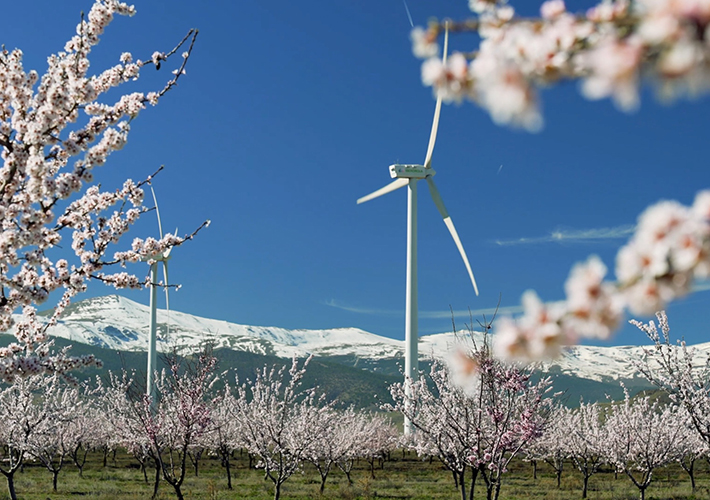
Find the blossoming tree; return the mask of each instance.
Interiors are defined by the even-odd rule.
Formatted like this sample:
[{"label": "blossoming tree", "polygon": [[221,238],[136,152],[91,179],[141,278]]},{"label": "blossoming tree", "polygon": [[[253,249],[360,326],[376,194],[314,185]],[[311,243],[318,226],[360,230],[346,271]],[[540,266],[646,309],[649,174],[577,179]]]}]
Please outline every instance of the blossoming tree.
[{"label": "blossoming tree", "polygon": [[[49,57],[47,70],[43,74],[23,68],[23,51],[2,49],[0,53],[0,221],[0,332],[13,332],[18,341],[0,350],[0,379],[10,381],[17,375],[65,371],[79,365],[95,363],[93,357],[73,358],[63,353],[54,353],[47,346],[47,330],[53,326],[73,297],[84,290],[90,280],[99,280],[118,288],[139,287],[146,283],[124,271],[110,271],[112,266],[147,260],[188,239],[169,234],[161,239],[135,239],[130,247],[122,249],[115,245],[147,208],[143,204],[143,182],[126,181],[120,189],[104,190],[92,183],[95,169],[104,165],[111,154],[126,145],[131,122],[147,104],[156,105],[167,92],[174,87],[183,73],[197,35],[194,29],[169,52],[157,51],[145,59],[138,59],[128,52],[121,54],[116,65],[96,74],[89,73],[91,51],[116,15],[134,15],[135,8],[117,0],[96,0],[62,50]],[[115,88],[140,77],[142,69],[149,65],[159,68],[182,49],[183,51],[164,87],[148,92],[130,92],[115,98]],[[35,307],[57,296],[54,312],[47,321],[39,321]],[[59,246],[68,238],[72,252],[59,250]],[[23,316],[16,320],[12,314],[21,311]]]},{"label": "blossoming tree", "polygon": [[[468,0],[475,17],[464,22],[431,22],[427,29],[415,28],[412,33],[414,55],[423,58],[422,81],[449,102],[468,100],[484,108],[496,124],[516,126],[535,132],[543,125],[538,89],[563,81],[580,80],[583,95],[590,99],[611,98],[622,111],[634,110],[639,104],[639,88],[644,77],[653,81],[660,97],[666,101],[685,96],[694,96],[710,90],[710,3],[706,0],[604,0],[580,15],[568,11],[563,0],[548,0],[541,4],[539,18],[520,18],[506,0]],[[497,354],[508,359],[532,360],[557,356],[564,345],[576,343],[580,337],[605,338],[618,326],[625,308],[636,314],[650,314],[663,308],[667,302],[690,292],[694,279],[710,277],[710,191],[700,192],[691,208],[675,202],[661,202],[641,214],[635,236],[617,255],[615,282],[604,280],[608,269],[596,256],[574,267],[565,286],[566,300],[553,304],[544,304],[532,290],[523,296],[523,315],[517,322],[506,318],[497,324]],[[476,50],[468,54],[454,52],[444,63],[437,56],[438,46],[436,42],[446,23],[450,32],[476,31],[480,41]]]},{"label": "blossoming tree", "polygon": [[[420,455],[436,456],[452,473],[462,499],[473,498],[476,481],[480,474],[485,483],[488,500],[498,499],[503,477],[510,462],[521,453],[527,444],[542,434],[550,402],[544,395],[550,387],[550,378],[532,379],[532,370],[503,363],[492,356],[488,342],[484,341],[481,345],[475,345],[469,354],[476,377],[463,384],[460,376],[445,365],[433,363],[430,373],[431,389],[425,376],[412,383],[412,393],[408,397],[402,383],[393,384],[390,390],[395,403],[384,408],[401,412],[410,419],[416,430],[412,445]],[[468,468],[473,472],[468,494],[464,476]]]},{"label": "blossoming tree", "polygon": [[644,500],[646,491],[652,481],[653,473],[656,469],[675,461],[683,456],[686,444],[683,440],[686,414],[678,405],[661,405],[658,400],[651,402],[650,396],[641,396],[631,399],[625,390],[625,399],[621,404],[610,406],[607,416],[606,427],[608,432],[605,442],[605,459],[616,467],[618,471],[625,473],[639,490],[640,499]]}]

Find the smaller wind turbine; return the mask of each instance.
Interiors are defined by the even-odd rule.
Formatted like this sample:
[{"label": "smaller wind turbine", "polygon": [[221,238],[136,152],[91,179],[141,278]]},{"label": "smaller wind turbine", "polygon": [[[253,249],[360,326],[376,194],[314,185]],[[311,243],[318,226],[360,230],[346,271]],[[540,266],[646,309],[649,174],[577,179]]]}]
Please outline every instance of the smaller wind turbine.
[{"label": "smaller wind turbine", "polygon": [[[434,117],[424,165],[408,164],[394,164],[389,167],[391,177],[396,179],[382,188],[357,200],[358,205],[408,185],[407,258],[406,292],[405,333],[405,392],[407,396],[411,395],[411,381],[415,380],[418,374],[418,306],[417,273],[417,181],[426,179],[430,193],[456,245],[463,260],[477,296],[478,288],[471,267],[460,239],[433,179],[436,172],[430,167],[438,128],[442,99],[440,92],[437,97]],[[448,22],[445,31],[443,59],[445,65],[448,49]],[[405,417],[404,434],[411,434],[413,430],[410,420]]]},{"label": "smaller wind turbine", "polygon": [[[156,348],[157,330],[157,290],[159,286],[158,281],[158,265],[161,261],[163,265],[164,286],[165,290],[166,310],[169,311],[168,276],[168,262],[172,247],[159,254],[155,255],[150,258],[151,263],[150,270],[151,281],[150,286],[151,290],[150,301],[150,333],[148,355],[146,389],[146,395],[151,398],[151,404],[155,408],[156,400],[155,375],[157,368],[157,352]],[[151,190],[154,201],[158,224],[160,238],[162,241],[163,235],[162,226],[159,209],[155,193],[151,185]]]}]

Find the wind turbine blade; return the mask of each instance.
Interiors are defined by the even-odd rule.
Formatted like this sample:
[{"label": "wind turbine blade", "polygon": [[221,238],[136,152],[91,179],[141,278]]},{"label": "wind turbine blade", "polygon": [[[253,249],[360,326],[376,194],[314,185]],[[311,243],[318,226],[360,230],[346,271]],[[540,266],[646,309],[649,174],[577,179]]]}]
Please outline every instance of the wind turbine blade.
[{"label": "wind turbine blade", "polygon": [[392,182],[376,191],[358,199],[356,204],[360,204],[370,200],[386,194],[407,185],[409,183],[409,179],[405,178],[397,178]]},{"label": "wind turbine blade", "polygon": [[479,293],[478,288],[468,259],[452,220],[447,211],[442,198],[432,178],[428,176],[427,181],[433,200],[439,211],[447,228],[449,231],[457,247],[465,265],[474,288],[475,293],[478,297]]},{"label": "wind turbine blade", "polygon": [[168,264],[167,260],[163,260],[163,264],[164,284],[165,288],[166,310],[167,315],[166,322],[166,341],[169,337],[169,314],[170,310],[169,305],[169,291],[168,268]]},{"label": "wind turbine blade", "polygon": [[161,240],[163,238],[163,234],[161,220],[158,205],[157,199],[153,188],[152,185],[150,186],[155,205],[156,213],[158,221],[159,231],[160,236]]},{"label": "wind turbine blade", "polygon": [[439,119],[442,99],[440,94],[437,99],[433,123],[430,135],[426,158],[424,164],[424,168],[430,168],[433,151],[436,140]]},{"label": "wind turbine blade", "polygon": [[[438,129],[438,126],[442,101],[441,93],[439,91],[438,93],[433,122],[424,166],[426,168],[430,168],[435,143]],[[448,45],[448,22],[445,29],[444,48],[442,61],[444,65],[446,64]]]}]

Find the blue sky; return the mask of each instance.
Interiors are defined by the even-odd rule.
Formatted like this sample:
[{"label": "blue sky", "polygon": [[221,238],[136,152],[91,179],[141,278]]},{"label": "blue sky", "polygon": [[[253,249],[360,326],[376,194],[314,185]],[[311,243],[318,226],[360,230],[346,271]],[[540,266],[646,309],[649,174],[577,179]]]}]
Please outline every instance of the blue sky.
[{"label": "blue sky", "polygon": [[[389,182],[388,164],[423,162],[435,103],[431,91],[420,83],[420,62],[411,54],[409,21],[402,0],[315,2],[241,0],[198,2],[156,0],[136,2],[137,16],[113,22],[91,60],[95,72],[115,63],[123,50],[147,60],[154,50],[168,51],[193,26],[201,31],[184,79],[157,107],[147,109],[133,122],[129,144],[94,175],[105,187],[116,185],[127,177],[142,179],[164,163],[167,169],[154,181],[165,228],[188,232],[209,218],[213,224],[194,241],[173,251],[170,280],[183,286],[170,297],[172,309],[243,324],[300,328],[358,327],[385,336],[403,339],[406,226],[406,189],[358,206],[355,200]],[[497,127],[484,112],[470,104],[444,106],[433,161],[437,183],[466,249],[482,294],[476,298],[457,251],[426,189],[419,190],[419,289],[421,334],[451,331],[450,307],[457,311],[492,309],[497,305],[516,307],[524,290],[534,288],[545,301],[563,299],[563,284],[573,264],[597,253],[613,271],[614,257],[643,208],[663,198],[690,204],[698,190],[710,187],[710,171],[707,167],[707,130],[710,102],[707,98],[662,106],[646,88],[640,111],[630,115],[618,112],[610,101],[590,102],[581,97],[575,82],[543,91],[545,129],[537,134]],[[26,69],[45,70],[47,56],[63,47],[90,0],[38,1],[4,5],[5,24],[0,42],[24,50]],[[673,331],[692,342],[709,341],[710,295],[706,290],[671,305],[668,311]],[[466,0],[408,0],[414,24],[424,25],[429,16],[463,18],[469,14]],[[133,90],[158,90],[170,74],[170,66],[158,72],[148,67]],[[627,326],[609,344],[643,343],[643,335]],[[137,237],[157,234],[156,223],[150,215],[131,231]],[[452,36],[451,48],[473,49],[474,36]],[[129,291],[125,296],[147,304],[148,292]],[[86,297],[114,292],[96,283]],[[456,318],[459,328],[469,321],[466,313]]]}]

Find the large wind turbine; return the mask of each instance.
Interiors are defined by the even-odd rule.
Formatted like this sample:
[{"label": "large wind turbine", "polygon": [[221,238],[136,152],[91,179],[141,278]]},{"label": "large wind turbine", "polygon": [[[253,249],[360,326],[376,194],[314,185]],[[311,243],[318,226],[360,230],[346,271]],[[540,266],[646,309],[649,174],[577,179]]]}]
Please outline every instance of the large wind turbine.
[{"label": "large wind turbine", "polygon": [[[165,251],[150,258],[151,263],[150,270],[151,282],[150,287],[151,291],[150,300],[150,334],[148,354],[146,390],[146,395],[151,398],[151,403],[154,408],[156,404],[155,375],[157,368],[157,352],[156,348],[157,330],[157,290],[159,286],[158,281],[158,266],[161,261],[163,265],[164,284],[166,301],[166,310],[169,311],[168,278],[168,262],[172,248],[172,246]],[[156,195],[151,185],[151,190],[154,201],[157,218],[160,237],[162,241],[163,235],[161,220]]]},{"label": "large wind turbine", "polygon": [[[466,267],[477,296],[478,288],[463,246],[433,179],[435,172],[431,167],[432,156],[436,138],[442,100],[440,92],[436,104],[434,117],[425,161],[423,165],[405,164],[394,164],[389,167],[391,177],[396,179],[379,190],[357,200],[358,204],[371,200],[405,186],[409,186],[408,193],[406,297],[405,326],[405,393],[409,396],[411,392],[410,381],[416,380],[418,373],[418,308],[417,285],[417,181],[426,179],[430,193],[457,247]],[[448,43],[448,25],[447,23],[444,40],[443,62],[446,62]],[[409,435],[412,431],[411,422],[405,418],[405,433]]]}]

